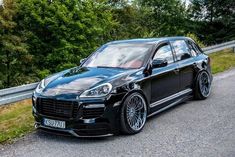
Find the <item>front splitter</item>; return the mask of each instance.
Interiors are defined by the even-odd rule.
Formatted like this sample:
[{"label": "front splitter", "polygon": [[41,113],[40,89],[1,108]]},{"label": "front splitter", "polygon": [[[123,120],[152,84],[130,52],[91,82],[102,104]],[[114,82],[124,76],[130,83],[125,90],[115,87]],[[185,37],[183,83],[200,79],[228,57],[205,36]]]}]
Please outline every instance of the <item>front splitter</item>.
[{"label": "front splitter", "polygon": [[86,138],[90,138],[94,137],[94,138],[98,137],[96,138],[101,137],[106,137],[113,136],[113,134],[108,134],[98,135],[86,136],[82,135],[78,135],[75,131],[71,130],[63,130],[55,128],[48,127],[44,126],[39,123],[35,123],[35,125],[34,125],[36,129],[47,129],[53,131],[53,130],[55,131],[67,133],[71,134],[73,136],[81,138],[82,137]]}]

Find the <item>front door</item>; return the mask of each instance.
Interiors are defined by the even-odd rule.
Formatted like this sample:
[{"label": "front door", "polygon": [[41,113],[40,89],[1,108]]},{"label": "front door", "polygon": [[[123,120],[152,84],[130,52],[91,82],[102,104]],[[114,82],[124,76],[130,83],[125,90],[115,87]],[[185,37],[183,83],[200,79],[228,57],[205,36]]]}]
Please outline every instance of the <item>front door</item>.
[{"label": "front door", "polygon": [[164,43],[158,47],[155,54],[153,58],[153,60],[166,60],[167,62],[167,66],[152,69],[151,84],[152,84],[151,89],[151,103],[150,107],[152,107],[161,108],[165,101],[162,100],[166,100],[169,96],[173,95],[179,91],[179,72],[177,63],[175,63],[173,55],[172,49],[169,43]]}]

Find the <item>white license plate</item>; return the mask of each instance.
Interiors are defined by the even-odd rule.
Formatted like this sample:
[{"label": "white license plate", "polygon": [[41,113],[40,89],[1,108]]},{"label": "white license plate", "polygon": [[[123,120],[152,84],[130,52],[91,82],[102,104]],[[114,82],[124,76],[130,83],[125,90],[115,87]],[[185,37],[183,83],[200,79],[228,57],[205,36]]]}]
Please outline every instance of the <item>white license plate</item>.
[{"label": "white license plate", "polygon": [[48,126],[56,128],[60,128],[65,129],[65,121],[54,120],[50,119],[44,118],[43,122],[45,126]]}]

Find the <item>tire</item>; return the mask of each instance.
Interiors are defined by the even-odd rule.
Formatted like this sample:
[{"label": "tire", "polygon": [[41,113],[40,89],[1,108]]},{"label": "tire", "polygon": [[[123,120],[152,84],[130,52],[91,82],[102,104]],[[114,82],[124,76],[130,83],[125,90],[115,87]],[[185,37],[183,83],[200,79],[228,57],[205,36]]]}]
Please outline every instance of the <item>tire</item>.
[{"label": "tire", "polygon": [[196,81],[196,85],[194,91],[194,98],[198,100],[203,100],[207,98],[208,97],[209,97],[211,90],[211,80],[209,75],[208,72],[204,71],[203,71],[201,72],[200,72],[198,76]]},{"label": "tire", "polygon": [[136,92],[129,95],[124,101],[122,105],[120,119],[121,125],[121,129],[122,133],[127,134],[135,134],[141,131],[143,128],[146,122],[147,116],[147,105],[145,100],[143,96],[140,94]]}]

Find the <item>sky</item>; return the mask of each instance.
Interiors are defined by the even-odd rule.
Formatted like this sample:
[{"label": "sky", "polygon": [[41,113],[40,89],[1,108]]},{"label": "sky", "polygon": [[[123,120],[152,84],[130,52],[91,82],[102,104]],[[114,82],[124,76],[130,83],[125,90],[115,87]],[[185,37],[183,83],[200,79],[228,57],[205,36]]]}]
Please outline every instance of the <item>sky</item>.
[{"label": "sky", "polygon": [[181,0],[186,2],[186,4],[187,6],[190,2],[190,0]]},{"label": "sky", "polygon": [[3,3],[3,0],[0,0],[0,7]]}]

